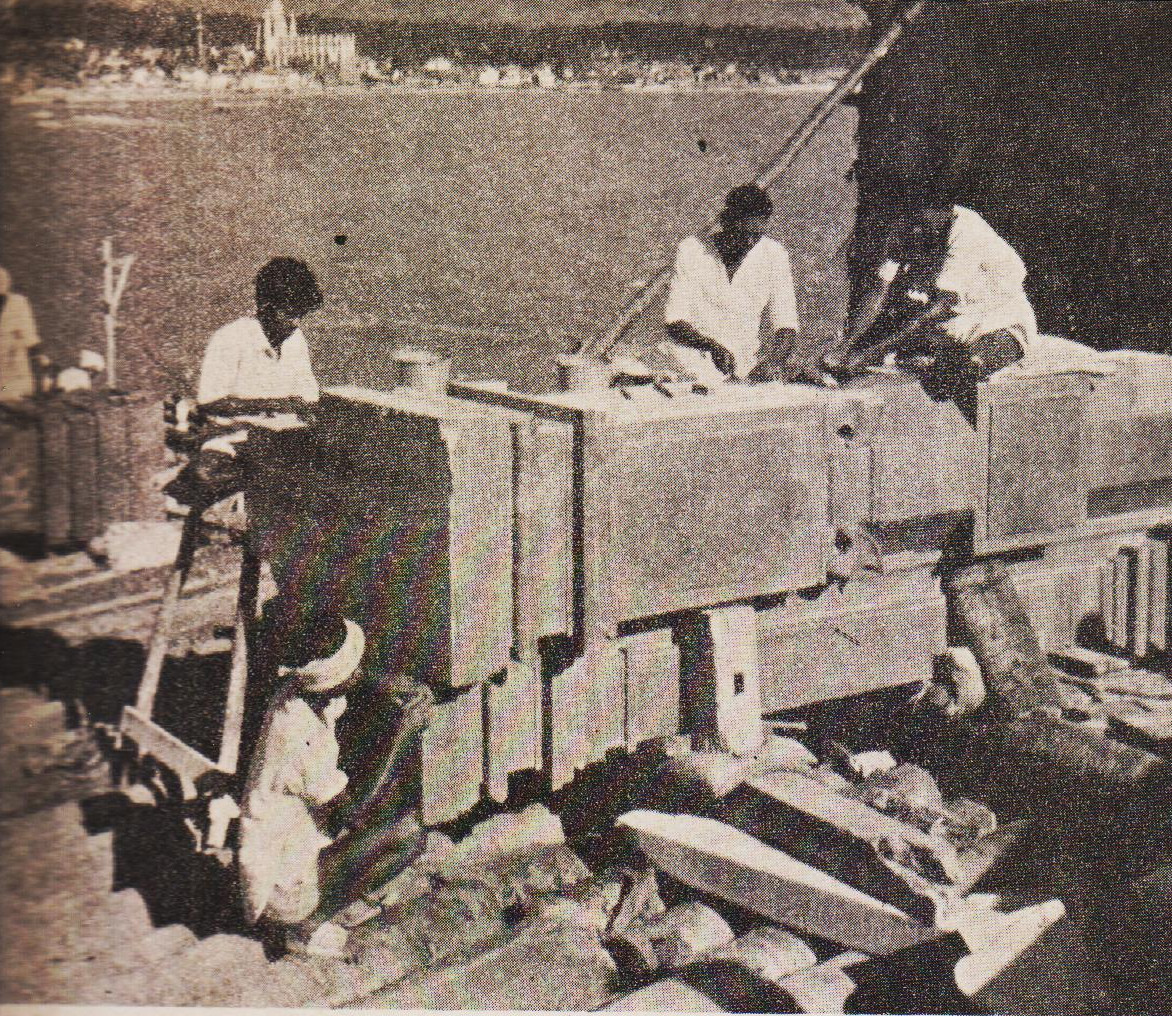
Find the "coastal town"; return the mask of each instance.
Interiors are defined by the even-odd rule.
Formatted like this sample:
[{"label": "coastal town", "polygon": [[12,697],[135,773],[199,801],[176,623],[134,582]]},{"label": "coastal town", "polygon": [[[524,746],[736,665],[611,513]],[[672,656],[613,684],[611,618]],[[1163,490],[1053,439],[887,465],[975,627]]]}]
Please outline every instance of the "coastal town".
[{"label": "coastal town", "polygon": [[182,46],[153,45],[100,47],[76,37],[44,43],[32,57],[5,60],[0,68],[0,91],[28,101],[45,101],[66,93],[75,100],[79,91],[98,99],[145,93],[192,93],[214,95],[321,90],[327,87],[350,86],[377,89],[397,88],[574,89],[680,90],[721,88],[770,90],[796,86],[831,87],[836,68],[798,68],[770,62],[766,55],[750,62],[646,58],[603,44],[569,61],[538,60],[524,64],[481,62],[462,56],[459,44],[415,54],[413,59],[380,58],[359,46],[354,32],[299,32],[296,15],[286,11],[280,0],[272,0],[250,36],[230,44],[223,41],[205,43],[201,19],[191,26],[191,42]]}]

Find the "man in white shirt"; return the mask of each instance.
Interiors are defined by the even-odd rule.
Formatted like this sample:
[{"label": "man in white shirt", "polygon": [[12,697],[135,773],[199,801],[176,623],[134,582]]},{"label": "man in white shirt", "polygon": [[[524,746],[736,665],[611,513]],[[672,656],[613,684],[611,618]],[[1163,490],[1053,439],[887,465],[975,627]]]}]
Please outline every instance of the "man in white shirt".
[{"label": "man in white shirt", "polygon": [[677,371],[708,387],[730,381],[761,381],[793,378],[797,372],[791,362],[798,328],[797,310],[790,256],[780,243],[763,235],[774,207],[767,193],[753,184],[734,188],[727,196],[717,232],[708,237],[686,237],[679,245],[665,311],[667,340],[659,347]]},{"label": "man in white shirt", "polygon": [[29,301],[21,294],[12,291],[10,274],[0,266],[0,402],[10,402],[31,396],[35,393],[36,385],[28,351],[39,345],[40,341]]},{"label": "man in white shirt", "polygon": [[249,437],[239,418],[265,413],[300,413],[319,399],[319,386],[312,369],[307,343],[299,325],[302,318],[325,302],[316,279],[304,262],[287,256],[270,260],[257,274],[255,281],[257,316],[240,318],[218,330],[212,337],[205,352],[198,387],[199,420],[204,426],[199,454],[167,490],[173,497],[200,510],[239,491],[243,480],[238,453]]},{"label": "man in white shirt", "polygon": [[846,372],[882,361],[889,354],[926,354],[935,361],[934,375],[952,388],[963,388],[988,378],[993,372],[1031,355],[1039,346],[1036,318],[1024,287],[1026,269],[1020,256],[978,213],[930,193],[922,196],[906,216],[900,236],[895,237],[889,259],[878,268],[869,293],[865,294],[849,330],[856,334],[843,358]]},{"label": "man in white shirt", "polygon": [[240,318],[218,330],[210,339],[202,364],[197,397],[200,406],[216,414],[296,409],[298,403],[313,403],[319,399],[319,386],[312,369],[307,342],[299,326],[303,317],[324,303],[316,278],[303,261],[285,257],[272,259],[260,270],[255,280],[257,316]]}]

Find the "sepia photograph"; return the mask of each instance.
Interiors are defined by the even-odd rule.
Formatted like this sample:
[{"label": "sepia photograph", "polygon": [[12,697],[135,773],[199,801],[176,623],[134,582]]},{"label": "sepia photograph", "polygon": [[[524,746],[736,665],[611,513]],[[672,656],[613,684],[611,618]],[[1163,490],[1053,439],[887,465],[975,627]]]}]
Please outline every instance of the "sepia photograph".
[{"label": "sepia photograph", "polygon": [[1158,1016],[1172,1006],[1172,2],[1129,0],[0,0],[0,1012],[65,1006],[563,1012],[699,1012]]}]

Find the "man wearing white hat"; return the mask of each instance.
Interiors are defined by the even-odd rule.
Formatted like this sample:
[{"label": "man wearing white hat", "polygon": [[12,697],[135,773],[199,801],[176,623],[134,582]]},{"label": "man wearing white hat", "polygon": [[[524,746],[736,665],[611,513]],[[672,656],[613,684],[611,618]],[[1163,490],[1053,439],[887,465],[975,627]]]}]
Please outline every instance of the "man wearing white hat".
[{"label": "man wearing white hat", "polygon": [[33,395],[36,387],[29,354],[40,342],[30,304],[25,296],[11,291],[11,276],[0,266],[0,401],[13,401]]},{"label": "man wearing white hat", "polygon": [[327,833],[324,812],[344,794],[349,778],[338,766],[339,747],[334,726],[348,704],[342,692],[357,672],[365,649],[365,637],[360,627],[348,620],[327,622],[320,643],[311,650],[315,658],[280,668],[280,676],[288,679],[269,705],[249,771],[242,800],[238,861],[246,920],[254,924],[262,919],[287,928],[287,942],[319,954],[340,952],[346,937],[343,929],[324,920],[318,912],[321,896],[319,854],[334,841]]}]

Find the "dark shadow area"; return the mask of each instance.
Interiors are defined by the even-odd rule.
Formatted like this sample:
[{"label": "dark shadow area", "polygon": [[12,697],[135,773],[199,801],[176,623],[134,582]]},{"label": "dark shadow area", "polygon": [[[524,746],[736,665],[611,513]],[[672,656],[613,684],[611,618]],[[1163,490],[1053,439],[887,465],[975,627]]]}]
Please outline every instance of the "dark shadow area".
[{"label": "dark shadow area", "polygon": [[26,561],[31,561],[44,557],[46,552],[45,541],[40,534],[20,532],[0,533],[0,549],[7,551]]},{"label": "dark shadow area", "polygon": [[185,826],[182,806],[163,803],[155,805],[136,804],[117,791],[88,799],[81,804],[86,831],[91,835],[107,831],[113,832],[114,873],[112,891],[134,889],[141,894],[154,927],[182,923],[200,937],[222,932],[247,933],[237,906],[238,891],[233,871],[211,856],[197,853],[191,831]]},{"label": "dark shadow area", "polygon": [[203,655],[189,654],[179,657],[169,657],[164,664],[154,708],[153,720],[210,759],[217,759],[220,750],[230,668],[231,653],[225,651]]},{"label": "dark shadow area", "polygon": [[123,706],[132,703],[145,660],[143,646],[136,640],[98,637],[75,646],[51,630],[2,626],[0,630],[0,681],[4,687],[28,687],[66,704],[72,724],[78,723],[83,716],[95,722],[117,723]]}]

